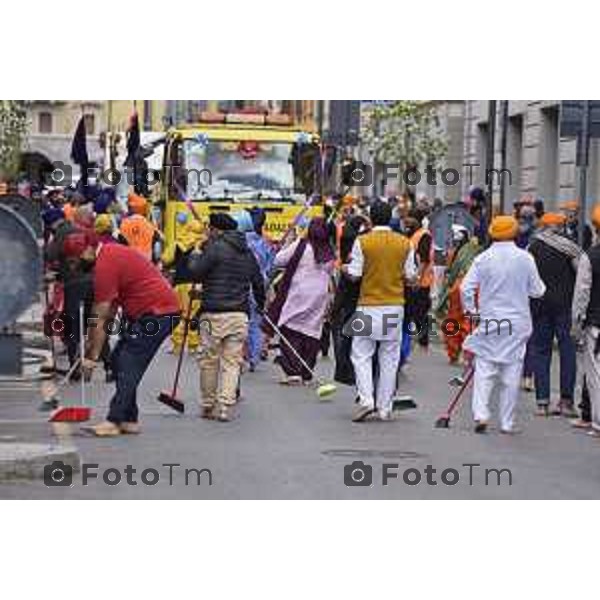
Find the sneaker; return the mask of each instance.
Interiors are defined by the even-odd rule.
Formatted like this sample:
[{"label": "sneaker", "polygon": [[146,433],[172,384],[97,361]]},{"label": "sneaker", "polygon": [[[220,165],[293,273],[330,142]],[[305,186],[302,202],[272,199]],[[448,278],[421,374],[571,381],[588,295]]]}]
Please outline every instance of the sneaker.
[{"label": "sneaker", "polygon": [[550,413],[549,408],[547,404],[538,404],[536,408],[535,415],[541,417],[548,417]]},{"label": "sneaker", "polygon": [[521,429],[516,428],[512,427],[514,428],[506,429],[501,428],[499,433],[506,435],[517,435],[522,433]]},{"label": "sneaker", "polygon": [[375,412],[375,407],[372,405],[365,406],[367,405],[358,404],[355,407],[352,414],[352,422],[362,422],[366,417]]},{"label": "sneaker", "polygon": [[571,426],[578,429],[590,429],[592,426],[591,421],[586,421],[580,418],[577,418],[570,421]]},{"label": "sneaker", "polygon": [[391,421],[392,419],[392,412],[390,411],[379,411],[377,414],[378,420],[383,421]]},{"label": "sneaker", "polygon": [[119,424],[119,427],[121,434],[136,435],[141,433],[141,428],[138,422],[124,422]]},{"label": "sneaker", "polygon": [[233,407],[228,405],[220,404],[217,410],[217,420],[223,422],[230,422],[233,418]]}]

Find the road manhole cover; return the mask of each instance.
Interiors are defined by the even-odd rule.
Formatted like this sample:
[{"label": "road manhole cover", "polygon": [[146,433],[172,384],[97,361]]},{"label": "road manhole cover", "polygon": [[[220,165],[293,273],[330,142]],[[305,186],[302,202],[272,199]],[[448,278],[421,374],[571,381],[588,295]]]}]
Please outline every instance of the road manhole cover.
[{"label": "road manhole cover", "polygon": [[322,454],[326,456],[342,457],[347,458],[386,458],[409,459],[416,459],[425,457],[426,455],[412,451],[392,450],[351,449],[332,449],[323,451]]}]

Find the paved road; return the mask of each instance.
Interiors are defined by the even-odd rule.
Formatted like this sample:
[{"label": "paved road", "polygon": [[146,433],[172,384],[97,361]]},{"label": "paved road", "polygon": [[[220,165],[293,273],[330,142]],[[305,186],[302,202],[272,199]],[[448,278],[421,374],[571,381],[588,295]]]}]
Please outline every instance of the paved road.
[{"label": "paved road", "polygon": [[[429,356],[415,355],[403,390],[414,395],[420,404],[418,410],[403,412],[394,422],[351,424],[352,390],[342,386],[332,402],[320,402],[310,390],[278,387],[272,367],[264,363],[258,372],[244,375],[243,386],[245,399],[240,406],[240,419],[227,424],[199,420],[196,403],[197,369],[191,358],[185,363],[182,396],[190,405],[185,417],[173,414],[153,400],[158,390],[167,387],[174,361],[173,357],[162,353],[144,381],[141,398],[144,433],[138,436],[103,439],[75,436],[72,440],[80,450],[83,462],[98,463],[100,473],[111,466],[122,471],[122,482],[114,487],[93,479],[88,486],[81,486],[81,474],[75,476],[75,484],[68,488],[46,488],[42,481],[0,483],[0,498],[120,498],[306,499],[435,498],[600,498],[600,442],[570,428],[566,422],[559,418],[541,419],[533,417],[533,396],[523,395],[519,419],[525,433],[516,437],[504,436],[494,431],[484,436],[473,435],[466,404],[462,407],[449,430],[433,430],[433,422],[448,400],[449,390],[446,381],[453,372],[446,364],[441,348],[435,346]],[[344,466],[359,459],[372,466],[373,486],[348,488],[344,483]],[[29,428],[46,428],[30,402],[19,404],[19,417]],[[91,397],[97,404],[96,416],[103,417],[110,387],[100,382],[92,384]],[[161,480],[154,486],[144,485],[140,478],[142,469],[157,468]],[[421,471],[422,482],[413,487],[403,482],[402,475],[407,468]],[[185,485],[184,468],[211,469],[212,486],[205,471],[198,486],[193,472]],[[440,473],[449,467],[458,470],[459,481],[454,485],[444,485]],[[502,474],[500,487],[493,471],[485,485],[485,469],[511,469],[512,485],[508,485],[508,473]],[[399,475],[382,486],[383,463],[398,464],[387,471]],[[124,470],[128,464],[138,471],[131,475],[139,484],[127,485]],[[438,481],[438,485],[427,485],[425,469],[429,464],[437,471],[429,477]],[[179,463],[181,467],[172,467],[172,486],[167,463]],[[332,369],[329,360],[321,363],[323,371]],[[482,465],[472,468],[472,486],[467,463]],[[448,483],[457,475],[446,473]]]}]

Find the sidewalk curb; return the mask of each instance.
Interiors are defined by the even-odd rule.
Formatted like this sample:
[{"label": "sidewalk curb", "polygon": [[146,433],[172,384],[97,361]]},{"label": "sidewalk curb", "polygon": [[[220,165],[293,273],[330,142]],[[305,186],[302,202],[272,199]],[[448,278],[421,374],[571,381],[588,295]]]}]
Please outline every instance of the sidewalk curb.
[{"label": "sidewalk curb", "polygon": [[81,463],[79,452],[73,446],[29,443],[9,443],[1,442],[0,447],[0,482],[19,479],[43,479],[44,467],[55,461],[61,461],[66,465],[72,467],[74,472],[79,472]]}]

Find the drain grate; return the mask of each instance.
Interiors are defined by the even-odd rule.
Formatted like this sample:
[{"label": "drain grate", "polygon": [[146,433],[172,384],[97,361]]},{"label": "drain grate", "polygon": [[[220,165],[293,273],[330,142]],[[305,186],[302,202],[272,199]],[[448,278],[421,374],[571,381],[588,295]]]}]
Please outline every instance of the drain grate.
[{"label": "drain grate", "polygon": [[425,458],[427,455],[412,451],[394,450],[351,449],[332,449],[323,451],[322,454],[328,456],[350,458],[386,458],[409,459]]}]

